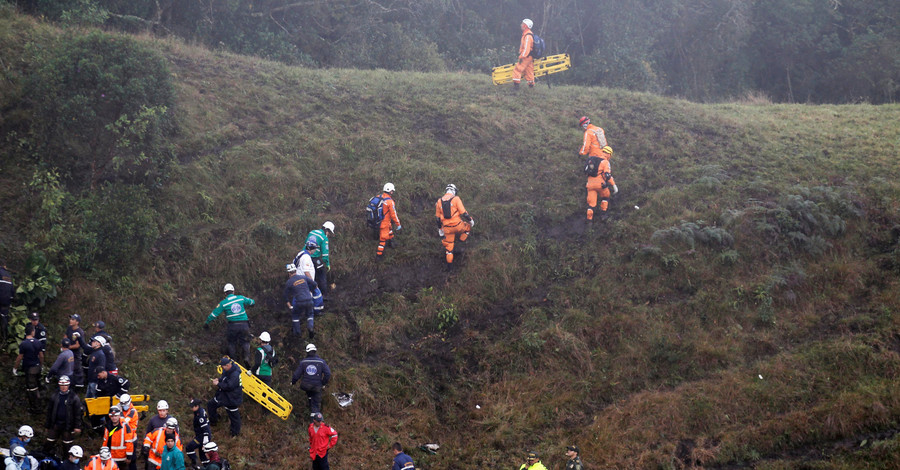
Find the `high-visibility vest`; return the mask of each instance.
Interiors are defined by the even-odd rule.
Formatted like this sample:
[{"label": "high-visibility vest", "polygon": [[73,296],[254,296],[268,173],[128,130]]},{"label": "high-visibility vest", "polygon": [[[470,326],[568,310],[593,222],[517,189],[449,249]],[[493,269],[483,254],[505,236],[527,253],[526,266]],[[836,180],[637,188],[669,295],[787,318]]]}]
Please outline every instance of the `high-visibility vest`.
[{"label": "high-visibility vest", "polygon": [[122,419],[127,420],[129,424],[135,432],[135,439],[136,437],[136,432],[139,427],[139,422],[140,416],[135,406],[131,405],[127,411],[122,411]]},{"label": "high-visibility vest", "polygon": [[104,462],[98,455],[93,455],[84,470],[117,470],[118,468],[116,464],[112,458]]},{"label": "high-visibility vest", "polygon": [[120,418],[119,424],[111,429],[105,429],[105,436],[103,445],[109,447],[112,457],[115,462],[124,462],[128,457],[133,455],[136,431],[129,422]]},{"label": "high-visibility vest", "polygon": [[[163,450],[165,446],[165,427],[161,428],[158,428],[147,435],[144,440],[143,446],[150,448],[149,454],[147,460],[157,467],[161,466],[162,456]],[[178,449],[183,451],[183,447],[179,435],[176,430],[175,435],[175,442]]]}]

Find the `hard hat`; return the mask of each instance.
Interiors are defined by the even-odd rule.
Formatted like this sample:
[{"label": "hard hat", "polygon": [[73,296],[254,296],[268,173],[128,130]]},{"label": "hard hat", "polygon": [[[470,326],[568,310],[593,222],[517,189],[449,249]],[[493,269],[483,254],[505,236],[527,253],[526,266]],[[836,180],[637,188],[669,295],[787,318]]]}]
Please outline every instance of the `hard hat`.
[{"label": "hard hat", "polygon": [[383,191],[386,192],[394,192],[395,190],[395,188],[393,184],[391,183],[386,183],[383,188]]},{"label": "hard hat", "polygon": [[63,338],[61,341],[61,346],[65,348],[67,348],[71,346],[72,345],[72,341],[68,338]]},{"label": "hard hat", "polygon": [[614,154],[613,153],[613,149],[609,146],[607,145],[602,148],[601,151],[610,155]]},{"label": "hard hat", "polygon": [[334,233],[335,229],[335,227],[334,223],[330,221],[326,221],[322,226],[324,229],[328,230],[333,233]]},{"label": "hard hat", "polygon": [[308,250],[315,250],[319,248],[318,244],[314,238],[308,238],[306,242],[305,248]]},{"label": "hard hat", "polygon": [[122,411],[122,409],[118,406],[116,405],[112,405],[109,410],[108,415],[112,416],[115,415],[121,415]]},{"label": "hard hat", "polygon": [[270,334],[269,333],[264,331],[259,335],[259,339],[264,342],[270,342],[271,340]]},{"label": "hard hat", "polygon": [[12,456],[22,458],[26,456],[27,454],[26,450],[21,446],[17,446],[12,449]]},{"label": "hard hat", "polygon": [[316,351],[317,350],[316,346],[312,343],[311,343],[306,346],[306,352]]},{"label": "hard hat", "polygon": [[533,27],[533,21],[527,18],[522,20],[522,24],[523,22],[529,29]]},{"label": "hard hat", "polygon": [[286,270],[288,273],[295,272],[297,269],[296,265],[292,264],[287,264],[286,266]]},{"label": "hard hat", "polygon": [[122,407],[125,408],[131,403],[132,399],[130,395],[126,393],[127,394],[122,394],[119,398],[119,402]]},{"label": "hard hat", "polygon": [[210,441],[205,444],[204,443],[203,450],[205,452],[216,452],[218,451],[218,447],[216,443],[212,441]]},{"label": "hard hat", "polygon": [[177,427],[178,423],[177,424],[177,419],[173,417],[169,417],[166,421],[165,423],[165,427],[170,429],[174,429]]},{"label": "hard hat", "polygon": [[447,192],[452,192],[455,196],[458,192],[458,189],[456,185],[452,183],[450,184],[448,184],[445,190]]},{"label": "hard hat", "polygon": [[583,127],[591,122],[589,118],[585,116],[582,116],[579,120],[579,124],[582,128]]},{"label": "hard hat", "polygon": [[63,386],[61,385],[65,385],[67,386],[71,384],[70,378],[68,376],[64,375],[59,377],[58,381],[58,385]]},{"label": "hard hat", "polygon": [[230,283],[226,283],[223,290],[225,292],[229,292],[229,291],[233,292],[235,290],[233,285]]},{"label": "hard hat", "polygon": [[99,452],[99,456],[102,461],[108,461],[111,457],[110,449],[108,447],[104,446],[102,447],[101,447]]},{"label": "hard hat", "polygon": [[101,347],[103,347],[107,345],[107,343],[106,339],[102,336],[98,335],[98,336],[93,337],[91,341],[95,341],[99,343]]},{"label": "hard hat", "polygon": [[73,445],[69,450],[69,454],[74,456],[78,458],[82,458],[83,456],[83,450],[80,446],[76,445]]},{"label": "hard hat", "polygon": [[19,428],[18,432],[18,436],[21,437],[32,438],[34,434],[33,429],[33,428],[27,425],[24,425]]},{"label": "hard hat", "polygon": [[169,407],[168,403],[164,400],[160,400],[157,405],[157,410],[167,410],[170,408]]}]

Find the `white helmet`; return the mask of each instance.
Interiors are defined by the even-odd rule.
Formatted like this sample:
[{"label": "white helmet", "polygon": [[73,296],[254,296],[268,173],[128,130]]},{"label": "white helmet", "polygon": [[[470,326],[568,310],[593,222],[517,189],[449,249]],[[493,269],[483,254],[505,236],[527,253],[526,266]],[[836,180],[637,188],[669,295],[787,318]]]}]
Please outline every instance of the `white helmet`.
[{"label": "white helmet", "polygon": [[316,351],[317,349],[315,345],[316,344],[311,343],[306,346],[306,352]]},{"label": "white helmet", "polygon": [[264,342],[270,342],[271,340],[270,334],[269,333],[264,331],[260,334],[259,339]]},{"label": "white helmet", "polygon": [[394,192],[395,190],[395,188],[393,184],[391,183],[386,183],[383,188],[383,192]]},{"label": "white helmet", "polygon": [[111,457],[111,453],[109,448],[105,446],[101,447],[99,452],[99,456],[102,461],[108,461]]},{"label": "white helmet", "polygon": [[63,385],[69,386],[71,382],[69,376],[64,375],[59,377],[58,381],[58,385],[62,386]]},{"label": "white helmet", "polygon": [[334,223],[330,221],[325,221],[327,222],[323,223],[322,228],[323,228],[333,233],[334,233],[335,229],[335,227]]},{"label": "white helmet", "polygon": [[12,453],[12,456],[20,458],[24,458],[27,454],[26,450],[21,446],[17,446],[12,449],[11,455]]},{"label": "white helmet", "polygon": [[218,447],[216,443],[212,441],[210,441],[205,444],[204,443],[203,450],[205,452],[216,452],[218,451]]},{"label": "white helmet", "polygon": [[130,395],[126,393],[127,394],[122,394],[119,398],[119,402],[121,406],[123,409],[127,409],[131,403],[132,399]]},{"label": "white helmet", "polygon": [[107,343],[106,339],[102,336],[98,335],[99,336],[95,336],[91,339],[91,343],[95,341],[99,343],[101,347],[103,347],[107,345]]},{"label": "white helmet", "polygon": [[533,21],[529,19],[525,18],[527,19],[523,19],[522,22],[523,23],[530,29],[533,27]]},{"label": "white helmet", "polygon": [[69,454],[78,458],[82,458],[83,456],[83,450],[80,446],[76,445],[73,445],[69,450]]},{"label": "white helmet", "polygon": [[224,287],[223,291],[227,293],[227,292],[231,291],[232,292],[235,290],[233,285],[230,283],[226,283]]},{"label": "white helmet", "polygon": [[173,417],[169,417],[166,421],[165,423],[165,427],[171,429],[175,429],[178,425],[177,419]]},{"label": "white helmet", "polygon": [[297,271],[297,268],[295,264],[287,264],[286,267],[286,272],[291,273]]},{"label": "white helmet", "polygon": [[21,437],[32,438],[34,434],[33,429],[33,428],[27,425],[24,425],[19,428],[18,432],[18,436]]},{"label": "white helmet", "polygon": [[456,185],[452,183],[450,184],[448,184],[445,190],[447,192],[451,192],[455,195],[456,195],[458,194],[458,190]]},{"label": "white helmet", "polygon": [[170,408],[169,407],[168,403],[164,400],[160,400],[157,405],[157,410],[167,410]]}]

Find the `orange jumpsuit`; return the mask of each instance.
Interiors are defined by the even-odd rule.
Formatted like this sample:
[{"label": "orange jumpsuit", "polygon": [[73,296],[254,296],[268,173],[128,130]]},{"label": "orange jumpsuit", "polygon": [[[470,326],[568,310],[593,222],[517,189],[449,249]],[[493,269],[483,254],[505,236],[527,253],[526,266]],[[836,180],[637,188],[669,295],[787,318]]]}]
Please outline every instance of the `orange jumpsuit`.
[{"label": "orange jumpsuit", "polygon": [[[459,241],[465,242],[471,229],[471,224],[463,219],[464,218],[471,220],[460,198],[456,196],[451,192],[447,192],[444,196],[439,199],[436,204],[436,216],[444,234],[442,241],[446,252],[446,260],[448,264],[453,262],[453,253],[456,234],[459,233]],[[449,201],[450,207],[450,218],[445,218],[445,214],[443,208],[443,201]]]},{"label": "orange jumpsuit", "polygon": [[376,256],[382,256],[384,252],[385,246],[388,240],[392,239],[394,235],[392,228],[392,223],[398,227],[401,225],[398,216],[397,216],[395,204],[389,193],[385,192],[380,197],[384,199],[382,207],[383,217],[381,222],[379,234],[379,244],[377,249]]},{"label": "orange jumpsuit", "polygon": [[[608,207],[608,203],[610,195],[610,188],[616,184],[610,172],[610,167],[608,158],[602,158],[598,171],[598,176],[594,177],[588,177],[586,186],[587,192],[587,202],[588,206],[587,213],[587,219],[592,220],[597,203],[598,195],[600,199],[600,211],[605,212]],[[602,155],[607,155],[603,152]]]},{"label": "orange jumpsuit", "polygon": [[111,459],[104,461],[101,459],[99,455],[95,455],[90,458],[88,464],[83,468],[86,470],[118,470],[117,464]]},{"label": "orange jumpsuit", "polygon": [[595,156],[609,160],[610,155],[600,150],[607,145],[604,129],[589,123],[584,132],[583,144],[578,153],[582,155]]},{"label": "orange jumpsuit", "polygon": [[513,83],[517,85],[520,83],[523,73],[527,82],[531,87],[535,83],[533,58],[531,54],[533,43],[533,34],[529,28],[525,27],[522,33],[519,50],[518,61],[512,73]]},{"label": "orange jumpsuit", "polygon": [[[159,468],[161,465],[163,451],[165,447],[165,443],[166,427],[159,428],[146,435],[142,446],[150,448],[147,460],[152,468]],[[176,447],[183,452],[183,446],[179,434],[174,432]]]}]

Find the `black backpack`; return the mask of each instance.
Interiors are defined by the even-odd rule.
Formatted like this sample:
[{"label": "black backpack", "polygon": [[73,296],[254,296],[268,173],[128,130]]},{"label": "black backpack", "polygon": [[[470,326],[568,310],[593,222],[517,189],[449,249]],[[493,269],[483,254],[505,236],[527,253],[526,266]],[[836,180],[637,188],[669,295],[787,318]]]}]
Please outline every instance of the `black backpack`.
[{"label": "black backpack", "polygon": [[533,42],[532,49],[529,55],[535,59],[539,59],[544,56],[545,48],[545,43],[543,39],[537,35],[531,32],[533,38]]},{"label": "black backpack", "polygon": [[587,160],[585,165],[584,170],[585,175],[592,177],[597,177],[599,173],[599,169],[602,159],[596,156],[590,156]]},{"label": "black backpack", "polygon": [[384,199],[380,196],[374,196],[369,201],[366,207],[366,223],[372,228],[378,228],[384,218],[383,207]]}]

